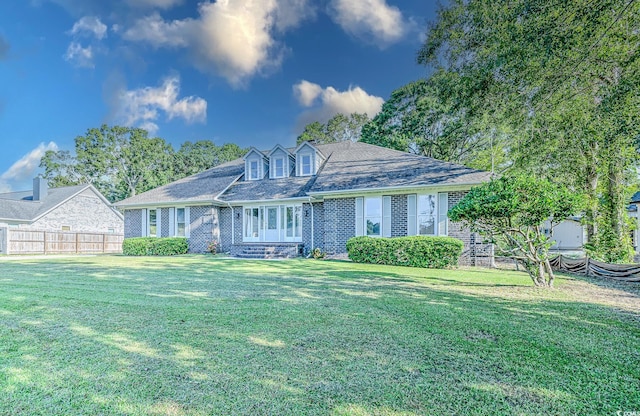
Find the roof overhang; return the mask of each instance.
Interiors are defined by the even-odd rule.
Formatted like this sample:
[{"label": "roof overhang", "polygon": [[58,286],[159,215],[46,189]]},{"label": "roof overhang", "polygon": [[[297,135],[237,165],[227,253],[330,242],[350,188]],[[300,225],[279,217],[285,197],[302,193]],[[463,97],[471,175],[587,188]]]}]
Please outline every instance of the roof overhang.
[{"label": "roof overhang", "polygon": [[192,206],[207,206],[211,205],[218,206],[226,206],[226,203],[216,200],[210,199],[212,200],[196,200],[198,201],[190,200],[173,201],[165,202],[147,202],[141,203],[120,205],[116,204],[115,206],[123,210],[132,209],[155,208],[171,207]]},{"label": "roof overhang", "polygon": [[314,202],[318,200],[310,196],[304,196],[306,197],[284,198],[275,199],[255,200],[245,200],[225,201],[225,206],[251,205],[255,205],[276,204],[280,203],[303,202],[307,202],[311,201]]},{"label": "roof overhang", "polygon": [[448,184],[411,185],[403,186],[377,187],[359,188],[354,189],[330,191],[310,192],[308,194],[313,197],[320,198],[329,197],[333,198],[343,196],[352,196],[355,194],[367,194],[385,192],[394,194],[418,192],[426,190],[459,191],[470,190],[471,187],[480,185],[485,182],[470,182],[472,183]]}]

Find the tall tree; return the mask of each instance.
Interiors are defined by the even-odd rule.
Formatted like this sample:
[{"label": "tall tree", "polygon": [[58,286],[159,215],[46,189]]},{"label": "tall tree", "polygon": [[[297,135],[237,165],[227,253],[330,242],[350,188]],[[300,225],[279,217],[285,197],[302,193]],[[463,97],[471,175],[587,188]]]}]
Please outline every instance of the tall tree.
[{"label": "tall tree", "polygon": [[361,137],[362,127],[369,121],[369,117],[365,114],[357,113],[353,113],[348,116],[338,113],[324,124],[317,121],[310,123],[304,127],[304,131],[297,137],[297,144],[307,141],[313,141],[319,144],[333,143],[347,141],[358,142]]},{"label": "tall tree", "polygon": [[[572,0],[569,4],[535,0],[498,1],[474,0],[455,0],[448,7],[440,9],[437,21],[429,28],[425,42],[418,55],[419,62],[436,68],[436,73],[455,74],[456,84],[448,83],[454,94],[439,92],[440,97],[456,96],[472,125],[480,127],[479,134],[486,135],[492,126],[508,132],[509,169],[530,172],[570,184],[576,191],[587,193],[590,201],[587,218],[593,254],[617,253],[615,261],[629,260],[624,191],[629,184],[629,174],[637,164],[637,153],[634,146],[638,138],[639,109],[637,99],[640,86],[639,54],[640,36],[640,4],[634,0]],[[481,120],[491,121],[483,126]]]},{"label": "tall tree", "polygon": [[237,145],[232,143],[228,143],[218,146],[213,142],[208,140],[202,140],[195,142],[185,141],[176,153],[175,168],[176,177],[182,177],[191,175],[205,170],[223,163],[242,157],[248,150],[241,148]]}]

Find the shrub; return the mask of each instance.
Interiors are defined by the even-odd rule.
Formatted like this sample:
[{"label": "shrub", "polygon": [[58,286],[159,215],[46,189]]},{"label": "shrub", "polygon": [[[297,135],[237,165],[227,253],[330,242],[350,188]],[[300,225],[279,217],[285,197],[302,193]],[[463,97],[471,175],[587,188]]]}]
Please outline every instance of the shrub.
[{"label": "shrub", "polygon": [[314,248],[311,252],[311,257],[313,257],[315,259],[324,259],[326,256],[326,252],[319,248]]},{"label": "shrub", "polygon": [[410,236],[412,237],[385,238],[357,237],[352,238],[347,241],[347,251],[349,257],[353,262],[378,264],[433,268],[443,268],[457,265],[463,249],[463,243],[459,240],[449,237]]},{"label": "shrub", "polygon": [[183,237],[160,238],[150,237],[140,237],[136,238],[128,238],[123,241],[123,254],[133,256],[167,256],[187,253],[188,249],[187,239]]},{"label": "shrub", "polygon": [[214,255],[217,254],[220,248],[220,244],[219,241],[215,240],[214,240],[210,242],[207,247],[207,251]]}]

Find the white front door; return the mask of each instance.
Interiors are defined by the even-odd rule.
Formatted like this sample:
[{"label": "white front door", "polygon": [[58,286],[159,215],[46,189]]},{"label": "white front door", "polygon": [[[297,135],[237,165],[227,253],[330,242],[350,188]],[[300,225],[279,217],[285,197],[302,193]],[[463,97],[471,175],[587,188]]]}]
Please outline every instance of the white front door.
[{"label": "white front door", "polygon": [[276,242],[280,240],[280,232],[279,217],[278,213],[279,209],[276,205],[275,207],[266,207],[265,229],[265,233],[264,240],[270,242]]}]

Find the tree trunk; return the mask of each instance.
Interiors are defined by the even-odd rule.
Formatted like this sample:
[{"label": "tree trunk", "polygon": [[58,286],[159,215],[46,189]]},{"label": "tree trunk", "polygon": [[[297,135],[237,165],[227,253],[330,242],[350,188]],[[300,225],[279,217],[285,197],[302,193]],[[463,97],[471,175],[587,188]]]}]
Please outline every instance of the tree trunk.
[{"label": "tree trunk", "polygon": [[554,273],[550,265],[550,263],[548,259],[544,261],[544,266],[546,270],[548,277],[548,281],[547,283],[548,287],[553,287],[554,280],[555,278]]}]

